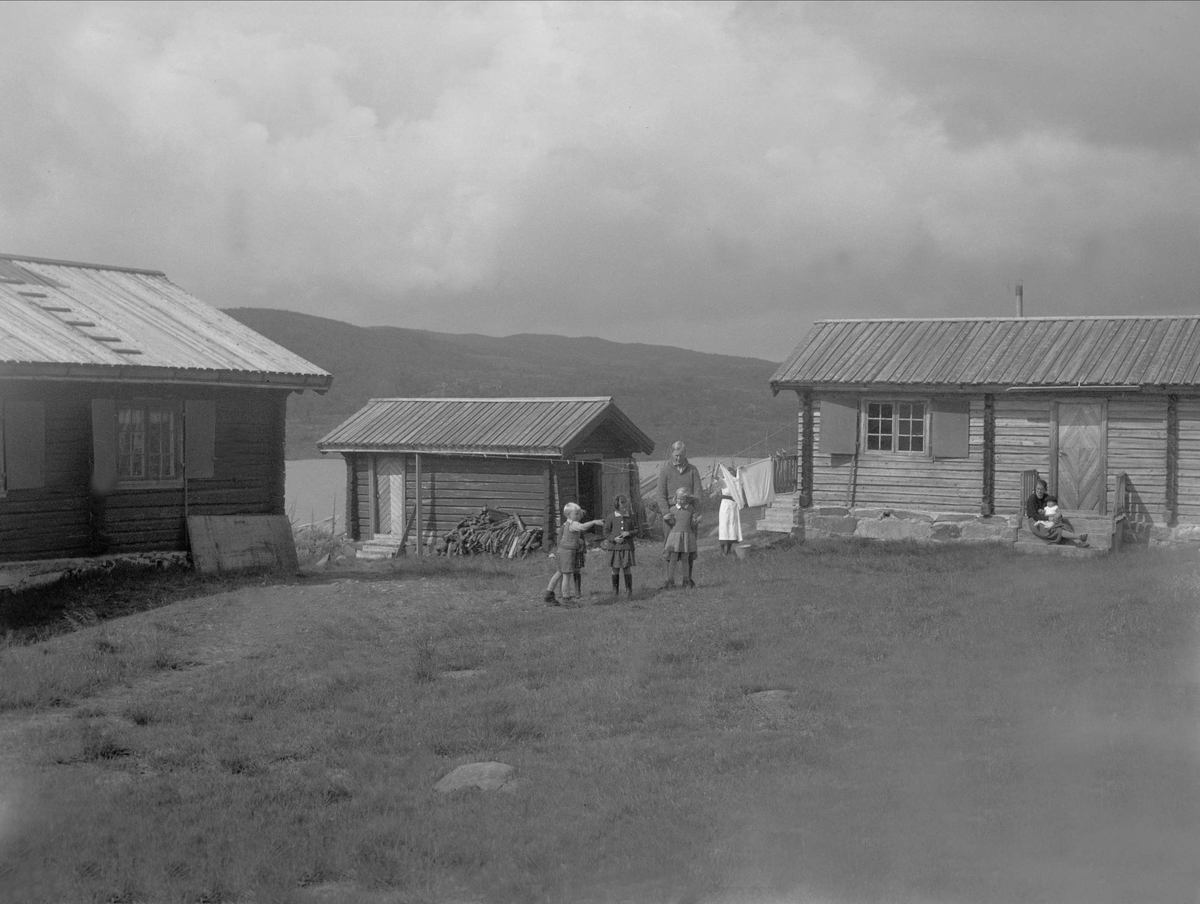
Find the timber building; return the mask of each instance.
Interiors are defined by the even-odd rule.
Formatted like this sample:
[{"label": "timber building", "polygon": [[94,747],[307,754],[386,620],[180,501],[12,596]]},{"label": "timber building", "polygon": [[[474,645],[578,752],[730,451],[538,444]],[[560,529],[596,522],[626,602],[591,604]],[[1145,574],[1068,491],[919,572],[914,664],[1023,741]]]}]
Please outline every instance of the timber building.
[{"label": "timber building", "polygon": [[332,382],[329,374],[176,287],[159,271],[0,255],[0,562],[187,550],[186,515],[284,515],[284,423],[288,394],[309,389],[324,393]]},{"label": "timber building", "polygon": [[374,399],[318,443],[320,451],[342,453],[347,467],[346,520],[353,539],[428,548],[468,517],[488,508],[519,515],[527,526],[544,528],[544,543],[554,538],[563,505],[574,500],[592,517],[604,517],[619,492],[638,502],[638,472],[632,454],[653,452],[654,444],[608,397],[585,398],[418,398]]},{"label": "timber building", "polygon": [[1048,480],[1050,490],[1076,519],[1090,522],[1102,548],[1110,538],[1169,540],[1200,535],[1200,317],[1135,316],[960,319],[832,320],[817,322],[771,379],[772,391],[794,390],[798,398],[799,487],[795,497],[795,526],[814,536],[842,533],[881,537],[1019,539],[1022,507],[1034,472]]}]

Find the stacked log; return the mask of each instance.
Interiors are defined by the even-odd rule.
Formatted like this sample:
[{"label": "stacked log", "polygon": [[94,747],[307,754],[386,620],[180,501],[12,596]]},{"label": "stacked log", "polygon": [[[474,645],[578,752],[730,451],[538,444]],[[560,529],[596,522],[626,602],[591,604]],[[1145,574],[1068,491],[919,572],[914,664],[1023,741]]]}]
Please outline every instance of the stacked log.
[{"label": "stacked log", "polygon": [[526,526],[519,515],[506,513],[485,507],[480,513],[463,520],[443,538],[444,550],[445,555],[467,555],[488,553],[512,559],[540,549],[544,532],[539,528]]}]

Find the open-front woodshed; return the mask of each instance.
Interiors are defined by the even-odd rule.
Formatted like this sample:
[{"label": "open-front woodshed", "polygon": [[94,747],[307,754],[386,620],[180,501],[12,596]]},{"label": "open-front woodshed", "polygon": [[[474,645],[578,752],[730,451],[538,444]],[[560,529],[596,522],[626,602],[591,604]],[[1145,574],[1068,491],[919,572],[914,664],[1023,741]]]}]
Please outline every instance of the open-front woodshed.
[{"label": "open-front woodshed", "polygon": [[331,385],[330,375],[178,288],[157,271],[0,255],[0,562],[188,550],[187,515],[284,515],[284,421],[288,394],[308,389],[324,392]]},{"label": "open-front woodshed", "polygon": [[618,492],[637,500],[638,474],[632,455],[652,453],[655,444],[615,404],[611,397],[586,398],[424,398],[374,399],[318,443],[320,451],[342,453],[347,464],[347,520],[353,540],[375,540],[394,551],[404,545],[429,548],[468,517],[488,508],[519,516],[525,525],[543,529],[545,543],[554,539],[563,504],[576,501],[593,517],[604,516]]},{"label": "open-front woodshed", "polygon": [[773,391],[793,390],[798,394],[799,488],[795,496],[795,526],[814,536],[842,533],[862,536],[952,539],[1020,538],[1022,505],[1035,471],[1100,547],[1130,539],[1161,541],[1200,538],[1200,317],[1137,316],[898,320],[834,320],[817,322],[770,381]]}]

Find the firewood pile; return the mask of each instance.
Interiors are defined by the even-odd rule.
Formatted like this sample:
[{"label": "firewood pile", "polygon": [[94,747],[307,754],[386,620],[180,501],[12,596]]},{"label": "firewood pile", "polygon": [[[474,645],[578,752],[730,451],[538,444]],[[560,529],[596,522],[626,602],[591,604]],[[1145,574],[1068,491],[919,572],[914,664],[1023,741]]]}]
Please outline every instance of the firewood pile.
[{"label": "firewood pile", "polygon": [[443,538],[444,549],[438,548],[447,555],[469,555],[487,553],[512,559],[540,549],[544,532],[539,527],[527,527],[519,516],[485,507],[480,513],[463,520]]}]

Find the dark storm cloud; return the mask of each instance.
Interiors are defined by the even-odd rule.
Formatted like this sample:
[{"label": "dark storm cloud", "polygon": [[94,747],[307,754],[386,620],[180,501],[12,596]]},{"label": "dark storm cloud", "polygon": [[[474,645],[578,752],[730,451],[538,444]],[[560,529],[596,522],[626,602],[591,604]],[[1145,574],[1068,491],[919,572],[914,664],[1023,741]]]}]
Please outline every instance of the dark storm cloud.
[{"label": "dark storm cloud", "polygon": [[98,4],[0,7],[0,117],[21,127],[0,130],[0,247],[8,251],[163,268],[181,285],[219,306],[270,304],[365,323],[398,324],[436,330],[581,334],[782,358],[813,319],[834,316],[965,316],[1011,312],[1013,282],[1024,278],[1032,313],[1109,313],[1192,310],[1197,303],[1200,175],[1197,163],[1196,66],[1187,52],[1200,31],[1191,8],[1092,5],[350,4]]}]

